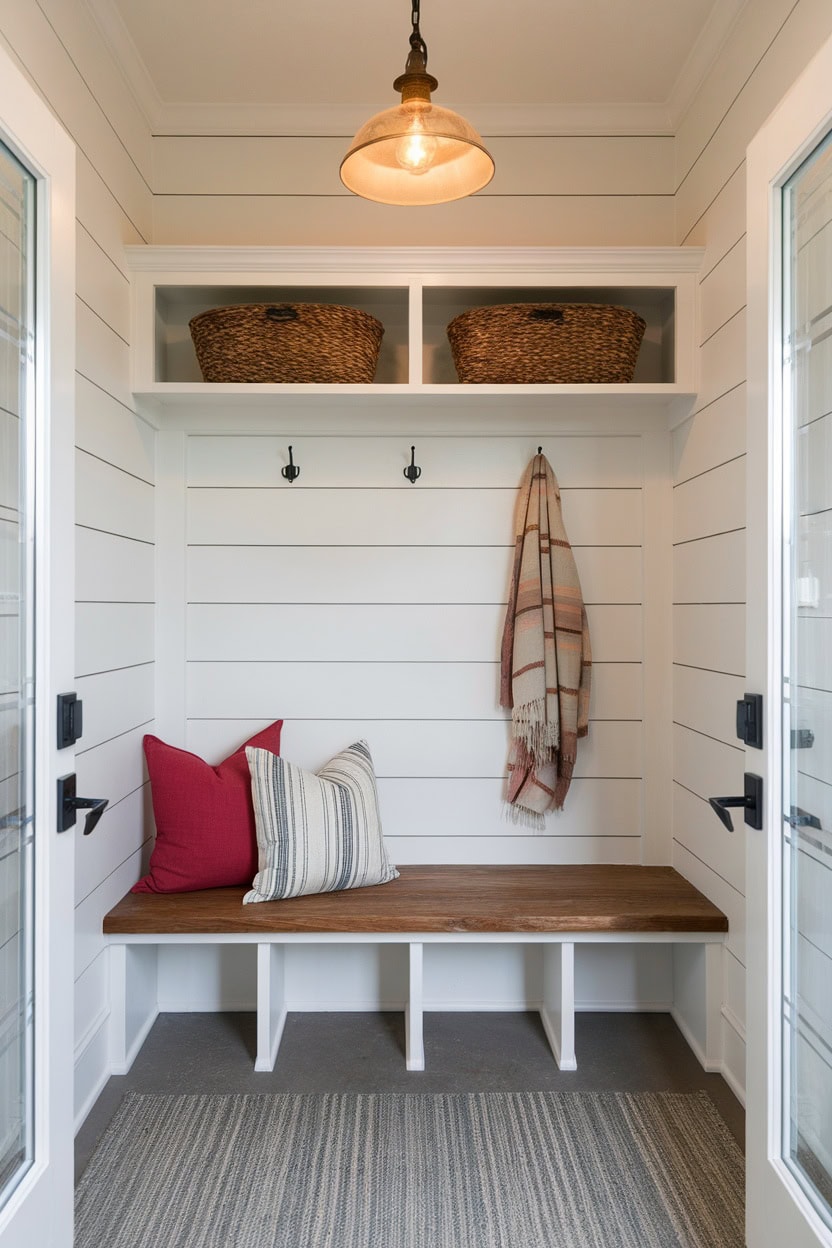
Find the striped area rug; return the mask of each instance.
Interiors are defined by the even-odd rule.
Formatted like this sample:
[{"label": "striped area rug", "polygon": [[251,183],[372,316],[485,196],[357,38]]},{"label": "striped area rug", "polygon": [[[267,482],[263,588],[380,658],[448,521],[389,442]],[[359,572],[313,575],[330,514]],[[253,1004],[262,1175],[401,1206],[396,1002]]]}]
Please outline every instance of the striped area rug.
[{"label": "striped area rug", "polygon": [[740,1248],[743,1244],[743,1160],[739,1149],[706,1094],[481,1093],[475,1094],[180,1095],[128,1094],[99,1144],[79,1185],[76,1203],[76,1248],[670,1248]]}]

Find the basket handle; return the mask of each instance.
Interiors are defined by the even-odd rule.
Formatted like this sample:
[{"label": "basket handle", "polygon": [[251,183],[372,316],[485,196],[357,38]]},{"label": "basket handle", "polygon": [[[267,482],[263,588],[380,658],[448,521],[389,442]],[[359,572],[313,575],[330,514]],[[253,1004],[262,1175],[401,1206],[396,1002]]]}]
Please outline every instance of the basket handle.
[{"label": "basket handle", "polygon": [[564,322],[564,314],[561,308],[554,308],[539,307],[531,309],[529,316],[533,320],[560,323]]},{"label": "basket handle", "polygon": [[297,309],[290,305],[273,305],[265,308],[265,315],[270,321],[279,322],[286,322],[298,319],[298,314]]}]

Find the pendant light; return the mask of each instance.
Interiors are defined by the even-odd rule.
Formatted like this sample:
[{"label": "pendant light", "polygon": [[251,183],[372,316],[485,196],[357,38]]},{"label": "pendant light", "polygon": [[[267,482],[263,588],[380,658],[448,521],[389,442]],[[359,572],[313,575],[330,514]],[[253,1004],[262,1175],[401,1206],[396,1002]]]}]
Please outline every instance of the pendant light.
[{"label": "pendant light", "polygon": [[494,162],[477,131],[457,113],[431,103],[431,93],[439,84],[427,71],[427,48],[419,30],[420,0],[412,0],[410,48],[404,73],[393,82],[394,89],[401,92],[401,104],[372,116],[359,130],[340,167],[340,178],[347,188],[363,198],[387,204],[412,206],[444,203],[473,194],[489,184],[494,172]]}]

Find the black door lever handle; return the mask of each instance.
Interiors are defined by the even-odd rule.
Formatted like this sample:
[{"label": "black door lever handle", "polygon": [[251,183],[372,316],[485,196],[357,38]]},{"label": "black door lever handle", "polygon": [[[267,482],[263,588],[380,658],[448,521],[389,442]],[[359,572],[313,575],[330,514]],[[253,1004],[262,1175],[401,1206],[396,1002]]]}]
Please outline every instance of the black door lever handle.
[{"label": "black door lever handle", "polygon": [[83,832],[87,836],[93,831],[108,805],[108,799],[76,797],[76,777],[74,773],[58,779],[57,808],[58,831],[63,832],[74,826],[76,821],[76,811],[80,809],[87,810]]},{"label": "black door lever handle", "polygon": [[92,833],[108,805],[108,799],[86,798],[75,798],[73,804],[76,809],[86,809],[88,812],[85,819],[83,833],[86,836]]},{"label": "black door lever handle", "polygon": [[762,829],[762,778],[752,773],[744,773],[744,794],[740,796],[714,797],[708,799],[710,805],[727,829],[733,833],[734,827],[728,808],[742,807],[745,812],[745,823],[757,830]]}]

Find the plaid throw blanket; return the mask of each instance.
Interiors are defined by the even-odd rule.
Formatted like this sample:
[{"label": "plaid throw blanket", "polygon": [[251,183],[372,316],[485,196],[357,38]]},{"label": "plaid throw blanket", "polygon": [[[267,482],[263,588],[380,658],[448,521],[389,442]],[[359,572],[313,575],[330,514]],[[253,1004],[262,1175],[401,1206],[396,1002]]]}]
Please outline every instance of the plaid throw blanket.
[{"label": "plaid throw blanket", "polygon": [[576,760],[578,738],[587,735],[591,671],[591,655],[588,623],[574,558],[563,524],[558,483],[546,457],[539,453],[529,464],[520,487],[515,516],[515,552],[501,654],[501,705],[512,709],[512,745],[509,758],[506,798],[511,819],[542,830],[546,810],[562,808]]}]

